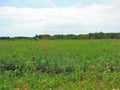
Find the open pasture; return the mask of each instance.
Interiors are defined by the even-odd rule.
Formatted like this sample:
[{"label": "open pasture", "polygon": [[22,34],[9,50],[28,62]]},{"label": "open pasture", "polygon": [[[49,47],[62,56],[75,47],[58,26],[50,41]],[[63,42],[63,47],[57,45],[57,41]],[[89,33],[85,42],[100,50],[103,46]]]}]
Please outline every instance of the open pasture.
[{"label": "open pasture", "polygon": [[0,44],[0,90],[112,90],[114,89],[119,90],[120,88],[120,40],[42,40],[38,41],[30,40],[26,40],[2,41],[1,39]]}]

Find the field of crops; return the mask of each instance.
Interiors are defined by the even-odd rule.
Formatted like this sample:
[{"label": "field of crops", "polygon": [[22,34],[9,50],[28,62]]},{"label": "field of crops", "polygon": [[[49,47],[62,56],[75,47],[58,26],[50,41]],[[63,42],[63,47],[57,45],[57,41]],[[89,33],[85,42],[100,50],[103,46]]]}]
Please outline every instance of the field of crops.
[{"label": "field of crops", "polygon": [[0,90],[114,90],[112,89],[119,90],[120,88],[120,40],[43,40],[39,41],[29,40],[19,40],[9,41],[5,40],[7,41],[0,41]]}]

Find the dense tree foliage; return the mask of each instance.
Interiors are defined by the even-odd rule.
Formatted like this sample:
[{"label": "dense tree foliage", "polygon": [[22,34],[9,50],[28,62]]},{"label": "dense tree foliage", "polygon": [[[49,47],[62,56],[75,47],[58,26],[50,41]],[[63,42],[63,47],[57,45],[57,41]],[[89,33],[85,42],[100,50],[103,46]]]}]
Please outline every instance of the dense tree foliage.
[{"label": "dense tree foliage", "polygon": [[0,40],[6,40],[10,39],[10,37],[0,37]]},{"label": "dense tree foliage", "polygon": [[78,39],[76,40],[83,39],[120,39],[120,33],[108,33],[98,32],[100,33],[96,33],[82,34],[76,35],[72,34],[64,35],[62,34],[50,36],[51,35],[37,35],[32,38],[36,39],[43,39],[56,40],[73,40]]},{"label": "dense tree foliage", "polygon": [[4,40],[15,39],[28,39],[39,40],[43,39],[44,40],[73,40],[88,39],[120,39],[120,33],[108,33],[98,32],[100,33],[96,33],[82,34],[76,35],[72,34],[62,35],[64,34],[52,35],[46,34],[40,35],[42,34],[38,35],[38,34],[33,37],[21,37],[23,36],[17,37],[10,37],[12,38],[8,37],[0,37],[0,40]]},{"label": "dense tree foliage", "polygon": [[13,37],[13,39],[30,39],[30,37],[24,37],[21,36],[17,37]]}]

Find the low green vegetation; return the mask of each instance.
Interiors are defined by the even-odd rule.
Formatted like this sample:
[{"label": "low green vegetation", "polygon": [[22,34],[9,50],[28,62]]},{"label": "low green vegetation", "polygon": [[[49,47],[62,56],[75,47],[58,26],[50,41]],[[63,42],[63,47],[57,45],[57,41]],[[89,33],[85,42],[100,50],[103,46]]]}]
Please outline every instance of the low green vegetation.
[{"label": "low green vegetation", "polygon": [[38,41],[30,40],[23,40],[7,41],[8,40],[0,41],[0,90],[112,90],[114,89],[119,90],[120,88],[120,40],[42,40]]}]

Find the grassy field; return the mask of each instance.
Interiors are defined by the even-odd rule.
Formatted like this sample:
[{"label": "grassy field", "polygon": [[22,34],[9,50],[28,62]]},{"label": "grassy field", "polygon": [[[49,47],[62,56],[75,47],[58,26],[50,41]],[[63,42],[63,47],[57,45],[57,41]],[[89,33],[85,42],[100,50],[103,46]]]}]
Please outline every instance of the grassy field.
[{"label": "grassy field", "polygon": [[17,40],[15,41],[0,41],[0,90],[114,90],[112,89],[119,90],[120,88],[120,40],[43,40],[39,41],[25,40],[19,41],[21,40]]}]

